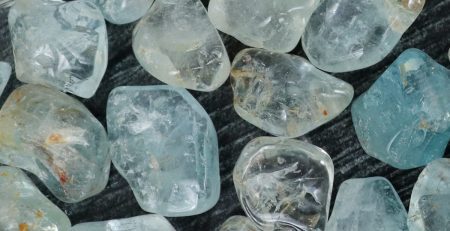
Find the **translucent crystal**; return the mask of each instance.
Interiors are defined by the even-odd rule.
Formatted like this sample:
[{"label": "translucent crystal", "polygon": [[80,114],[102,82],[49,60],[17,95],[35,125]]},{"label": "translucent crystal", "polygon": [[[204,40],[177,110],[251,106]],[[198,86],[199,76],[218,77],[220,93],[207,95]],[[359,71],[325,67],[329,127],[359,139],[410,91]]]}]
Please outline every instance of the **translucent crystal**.
[{"label": "translucent crystal", "polygon": [[112,145],[113,163],[130,185],[139,204],[145,211],[157,213],[166,216],[187,216],[202,213],[215,205],[219,197],[220,187],[217,134],[211,120],[200,104],[184,89],[167,86],[144,86],[140,87],[120,87],[113,90],[108,99],[107,112],[107,120],[109,135]]},{"label": "translucent crystal", "polygon": [[107,53],[108,49],[105,20],[96,5],[86,0],[66,2],[58,0],[16,0],[9,13],[9,22],[15,59],[15,67],[17,77],[21,82],[40,84],[56,88],[62,91],[69,92],[81,97],[88,98],[94,94],[105,72],[108,60]]},{"label": "translucent crystal", "polygon": [[260,49],[246,49],[237,54],[233,62],[231,74],[234,94],[234,106],[238,114],[243,118],[254,125],[276,136],[295,137],[302,135],[331,120],[343,111],[351,102],[353,95],[353,90],[352,86],[317,69],[304,59],[300,57],[288,54],[274,53]]},{"label": "translucent crystal", "polygon": [[297,140],[269,137],[259,137],[247,144],[241,154],[235,166],[233,173],[233,180],[241,204],[247,216],[262,228],[270,230],[313,230],[317,231],[324,230],[328,215],[334,172],[332,160],[325,151],[313,145]]},{"label": "translucent crystal", "polygon": [[327,0],[321,4],[313,14],[310,19],[302,39],[303,49],[313,65],[323,70],[331,72],[345,72],[364,68],[375,64],[382,60],[394,47],[398,42],[403,34],[414,21],[420,13],[425,3],[425,0],[373,0],[369,1],[353,0]]},{"label": "translucent crystal", "polygon": [[121,219],[105,221],[84,223],[79,224],[72,227],[71,231],[175,231],[172,225],[163,217],[159,215],[153,214],[137,216],[136,217]]},{"label": "translucent crystal", "polygon": [[247,217],[243,216],[233,216],[228,219],[220,226],[219,231],[257,231],[259,230]]},{"label": "translucent crystal", "polygon": [[4,62],[0,62],[0,95],[2,94],[4,89],[6,86],[11,74],[12,70],[11,65],[10,67],[9,63]]},{"label": "translucent crystal", "polygon": [[12,92],[0,111],[0,163],[22,168],[36,174],[56,197],[65,202],[74,203],[94,195],[103,190],[107,182],[110,164],[110,157],[108,151],[109,144],[105,130],[100,123],[88,110],[82,103],[56,90],[36,85],[24,85]]},{"label": "translucent crystal", "polygon": [[353,121],[358,138],[365,151],[372,156],[397,168],[406,169],[422,166],[435,159],[442,157],[450,137],[450,71],[437,63],[431,58],[421,51],[416,49],[409,49],[402,53],[397,59],[380,77],[369,90],[356,99],[352,106],[352,113]]},{"label": "translucent crystal", "polygon": [[98,5],[102,12],[106,20],[114,24],[124,24],[132,22],[137,20],[143,16],[148,10],[152,4],[154,0],[92,0]]},{"label": "translucent crystal", "polygon": [[450,159],[442,158],[432,162],[423,170],[414,186],[411,196],[408,217],[408,226],[410,231],[448,231],[444,228],[450,227]]},{"label": "translucent crystal", "polygon": [[407,213],[399,197],[394,188],[387,179],[380,177],[374,177],[362,179],[350,179],[343,182],[340,187],[335,201],[334,208],[326,227],[326,231],[379,231],[384,230],[407,231]]},{"label": "translucent crystal", "polygon": [[177,86],[200,91],[211,91],[216,89],[224,83],[229,75],[230,65],[228,56],[219,34],[209,20],[206,10],[199,0],[159,0],[154,3],[147,14],[141,20],[135,29],[133,37],[133,49],[136,56],[141,65],[151,74],[160,80],[171,85]]},{"label": "translucent crystal", "polygon": [[45,197],[26,175],[19,169],[5,166],[0,166],[0,225],[0,230],[5,231],[42,231],[46,230],[50,231],[59,230],[69,230],[71,225],[67,216],[61,210]]},{"label": "translucent crystal", "polygon": [[321,2],[321,0],[285,0],[281,1],[265,0],[210,0],[208,8],[208,13],[212,22],[218,29],[235,37],[243,43],[249,46],[268,49],[269,50],[279,52],[288,52],[295,48],[298,43],[311,15]]}]

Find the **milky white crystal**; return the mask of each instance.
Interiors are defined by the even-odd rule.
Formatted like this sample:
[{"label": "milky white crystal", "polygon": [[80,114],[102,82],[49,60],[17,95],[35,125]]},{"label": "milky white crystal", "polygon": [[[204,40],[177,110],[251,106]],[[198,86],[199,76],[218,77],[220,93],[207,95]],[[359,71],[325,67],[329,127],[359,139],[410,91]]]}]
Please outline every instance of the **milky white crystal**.
[{"label": "milky white crystal", "polygon": [[149,215],[136,216],[136,217],[120,219],[106,221],[92,222],[78,224],[71,228],[71,231],[176,231],[173,227],[163,216],[155,214],[147,214]]}]

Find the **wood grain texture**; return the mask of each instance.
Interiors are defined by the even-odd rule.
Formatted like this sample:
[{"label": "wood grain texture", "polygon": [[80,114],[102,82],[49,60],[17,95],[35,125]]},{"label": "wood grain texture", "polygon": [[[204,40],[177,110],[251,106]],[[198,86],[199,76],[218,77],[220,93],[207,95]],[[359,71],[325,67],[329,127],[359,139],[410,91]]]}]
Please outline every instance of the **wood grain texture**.
[{"label": "wood grain texture", "polygon": [[[244,121],[236,114],[232,106],[232,91],[228,81],[219,90],[209,93],[191,92],[205,108],[210,115],[217,130],[220,147],[220,166],[222,193],[219,201],[213,209],[201,215],[181,218],[168,218],[176,229],[185,231],[214,230],[231,215],[244,214],[237,199],[232,180],[232,170],[241,150],[253,138],[267,134]],[[403,171],[391,167],[365,154],[358,141],[352,124],[349,107],[343,113],[333,120],[300,138],[321,147],[331,155],[335,166],[335,180],[333,192],[333,201],[338,187],[346,179],[358,177],[383,176],[389,179],[397,190],[406,208],[408,207],[411,190],[422,168]],[[424,10],[414,24],[405,34],[393,51],[381,62],[369,68],[352,72],[338,74],[334,75],[352,84],[355,89],[355,97],[366,91],[395,58],[405,49],[414,47],[423,50],[441,64],[450,68],[447,52],[450,45],[450,0],[428,0]],[[131,39],[134,23],[122,26],[108,25],[109,41],[109,62],[106,74],[95,96],[82,101],[105,126],[105,107],[109,92],[117,86],[130,85],[147,85],[162,84],[141,68],[134,56],[131,47]],[[41,190],[56,204],[67,213],[73,224],[84,222],[128,217],[145,214],[138,205],[127,183],[112,166],[109,182],[106,188],[101,194],[76,204],[67,204],[57,200],[34,176],[33,179]],[[0,60],[13,63],[13,57],[7,25],[7,9],[0,9]],[[245,46],[230,36],[221,34],[231,59]],[[11,91],[21,84],[13,75],[0,99],[1,104]],[[291,53],[305,57],[300,45],[299,46]],[[447,148],[445,156],[450,158],[450,148]],[[206,6],[208,1],[202,1]]]}]

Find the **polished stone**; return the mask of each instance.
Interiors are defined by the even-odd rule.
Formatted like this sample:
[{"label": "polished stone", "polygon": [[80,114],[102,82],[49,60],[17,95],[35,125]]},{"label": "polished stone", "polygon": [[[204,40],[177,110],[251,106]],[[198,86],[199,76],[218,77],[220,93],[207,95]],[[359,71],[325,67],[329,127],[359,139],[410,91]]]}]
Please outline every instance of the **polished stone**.
[{"label": "polished stone", "polygon": [[[442,158],[429,163],[419,176],[418,180],[414,186],[411,196],[408,217],[408,226],[410,231],[448,231],[444,227],[450,227],[450,179],[450,159]],[[439,225],[440,224],[446,224],[443,227]],[[435,227],[439,227],[439,229],[435,229]]]},{"label": "polished stone", "polygon": [[374,65],[387,56],[399,41],[403,34],[410,26],[421,12],[426,0],[325,0],[312,15],[306,28],[302,39],[303,49],[311,63],[320,69],[331,72],[345,72],[360,69]]},{"label": "polished stone", "polygon": [[339,188],[332,213],[326,227],[325,231],[379,231],[384,230],[407,231],[407,213],[395,189],[389,181],[382,177],[370,177],[372,178],[352,179],[344,181]]},{"label": "polished stone", "polygon": [[9,63],[4,62],[0,62],[0,95],[2,94],[10,77],[12,70],[12,69]]},{"label": "polished stone", "polygon": [[331,159],[325,151],[311,144],[292,139],[269,137],[259,137],[247,144],[241,154],[235,166],[233,173],[233,180],[240,202],[247,216],[261,228],[271,230],[324,230],[327,221],[334,174],[334,167]]},{"label": "polished stone", "polygon": [[124,24],[133,22],[144,16],[154,1],[155,0],[92,0],[98,5],[104,16],[106,20],[114,24]]},{"label": "polished stone", "polygon": [[19,169],[0,165],[0,230],[5,231],[66,231],[70,229],[70,221],[66,214],[44,196],[28,177]]},{"label": "polished stone", "polygon": [[358,138],[364,150],[370,155],[396,168],[405,169],[413,168],[425,165],[435,159],[442,157],[450,137],[450,71],[437,63],[431,58],[421,51],[416,49],[408,49],[399,56],[394,62],[378,79],[369,90],[356,99],[352,106],[352,117]]},{"label": "polished stone", "polygon": [[231,81],[234,94],[234,107],[239,115],[247,121],[263,130],[276,136],[295,137],[303,135],[336,117],[349,105],[353,97],[353,89],[351,85],[317,69],[306,60],[298,56],[286,54],[269,52],[262,49],[246,49],[237,54],[232,64]]},{"label": "polished stone", "polygon": [[0,111],[0,163],[25,169],[38,177],[58,199],[70,203],[75,203],[99,193],[103,190],[108,180],[110,163],[110,157],[108,151],[109,144],[105,130],[101,124],[88,110],[82,103],[67,95],[56,90],[36,85],[24,85],[12,92]]},{"label": "polished stone", "polygon": [[114,220],[95,222],[84,223],[78,224],[71,228],[71,231],[175,231],[174,227],[164,217],[160,215],[152,214],[148,214],[150,215],[145,215],[128,218]]},{"label": "polished stone", "polygon": [[278,52],[288,52],[294,49],[297,45],[311,15],[321,2],[321,0],[285,0],[281,1],[265,0],[210,0],[208,7],[208,14],[213,24],[220,30],[233,36],[246,45]]},{"label": "polished stone", "polygon": [[119,87],[113,90],[109,96],[107,108],[107,120],[109,136],[112,143],[112,153],[114,165],[129,183],[140,206],[146,211],[172,217],[194,215],[204,212],[214,206],[219,198],[220,186],[217,134],[209,116],[198,102],[184,89],[165,86]]},{"label": "polished stone", "polygon": [[86,98],[92,97],[96,91],[105,72],[108,60],[108,45],[105,22],[101,12],[94,3],[84,0],[66,2],[58,0],[16,0],[9,13],[9,24],[15,60],[16,77],[22,82],[45,85]]},{"label": "polished stone", "polygon": [[140,21],[135,29],[133,37],[133,49],[136,56],[141,65],[151,74],[158,79],[170,85],[201,91],[212,91],[218,88],[227,80],[230,70],[230,64],[228,56],[219,34],[210,21],[205,8],[199,0],[158,0],[152,6],[147,14]]},{"label": "polished stone", "polygon": [[257,231],[259,230],[247,217],[243,216],[233,216],[229,218],[220,226],[220,227],[218,231]]}]

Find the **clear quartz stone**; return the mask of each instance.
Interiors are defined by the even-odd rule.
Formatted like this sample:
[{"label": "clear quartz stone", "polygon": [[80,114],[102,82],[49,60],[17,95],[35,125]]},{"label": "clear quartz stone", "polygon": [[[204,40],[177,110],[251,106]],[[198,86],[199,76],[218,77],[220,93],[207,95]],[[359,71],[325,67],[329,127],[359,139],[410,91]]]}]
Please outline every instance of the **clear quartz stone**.
[{"label": "clear quartz stone", "polygon": [[232,216],[223,223],[220,227],[218,231],[257,231],[259,230],[251,220],[244,216]]},{"label": "clear quartz stone", "polygon": [[106,20],[114,24],[124,24],[133,22],[144,16],[154,1],[155,0],[92,0],[98,5],[102,12]]},{"label": "clear quartz stone", "polygon": [[4,62],[0,62],[0,96],[3,92],[3,91],[5,88],[10,77],[12,70],[12,69],[9,63]]},{"label": "clear quartz stone", "polygon": [[175,231],[174,227],[163,216],[155,214],[150,214],[128,218],[96,222],[91,222],[78,224],[72,227],[70,231]]}]

